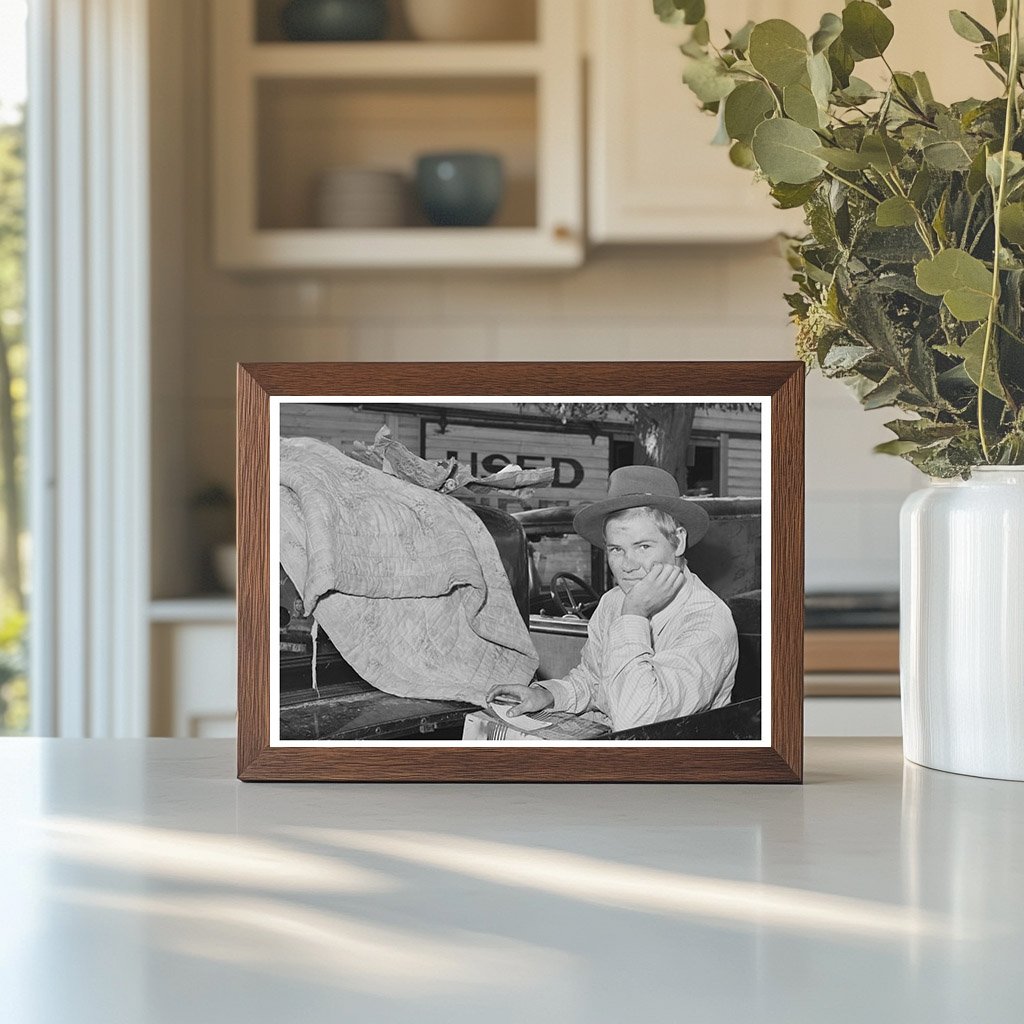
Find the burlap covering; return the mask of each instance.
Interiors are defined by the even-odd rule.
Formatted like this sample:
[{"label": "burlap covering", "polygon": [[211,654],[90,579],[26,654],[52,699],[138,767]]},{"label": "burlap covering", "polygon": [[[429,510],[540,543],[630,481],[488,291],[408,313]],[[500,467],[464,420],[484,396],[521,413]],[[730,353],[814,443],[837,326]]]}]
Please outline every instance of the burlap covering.
[{"label": "burlap covering", "polygon": [[395,695],[472,701],[483,705],[486,691],[497,682],[529,682],[537,666],[537,655],[514,601],[508,579],[492,539],[479,519],[456,499],[407,483],[353,460],[326,443],[308,438],[281,439],[280,488],[281,563],[311,613],[352,667],[373,686]]}]

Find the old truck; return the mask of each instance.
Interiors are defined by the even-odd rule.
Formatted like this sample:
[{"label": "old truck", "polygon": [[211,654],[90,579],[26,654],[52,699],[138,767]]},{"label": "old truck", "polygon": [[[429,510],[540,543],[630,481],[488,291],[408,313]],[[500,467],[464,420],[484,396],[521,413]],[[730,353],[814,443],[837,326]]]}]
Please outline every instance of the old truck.
[{"label": "old truck", "polygon": [[[316,656],[316,686],[313,687],[311,619],[302,617],[299,597],[282,569],[280,613],[280,736],[289,740],[461,740],[465,714],[479,709],[472,703],[397,697],[361,679],[321,631]],[[494,539],[520,611],[529,629],[540,659],[537,679],[558,678],[577,664],[587,633],[587,620],[601,596],[612,584],[603,553],[572,530],[573,507],[555,506],[509,514],[486,505],[471,505]],[[761,506],[758,498],[696,498],[712,518],[706,538],[686,555],[690,568],[729,605],[737,625],[741,656],[731,703],[724,708],[607,735],[620,740],[681,739],[759,739],[761,732]]]}]

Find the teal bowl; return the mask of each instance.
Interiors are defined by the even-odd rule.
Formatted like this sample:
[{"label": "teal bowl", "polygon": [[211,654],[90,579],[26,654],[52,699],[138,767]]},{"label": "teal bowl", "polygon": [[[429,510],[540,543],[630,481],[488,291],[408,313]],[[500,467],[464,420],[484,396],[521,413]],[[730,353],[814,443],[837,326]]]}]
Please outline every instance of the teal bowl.
[{"label": "teal bowl", "polygon": [[432,225],[450,227],[481,227],[491,222],[500,207],[504,194],[504,173],[502,159],[494,154],[478,152],[446,152],[426,154],[418,159],[416,169],[416,190],[425,215]]},{"label": "teal bowl", "polygon": [[286,38],[293,41],[367,41],[381,39],[386,32],[388,20],[387,0],[290,0],[281,13],[281,25]]}]

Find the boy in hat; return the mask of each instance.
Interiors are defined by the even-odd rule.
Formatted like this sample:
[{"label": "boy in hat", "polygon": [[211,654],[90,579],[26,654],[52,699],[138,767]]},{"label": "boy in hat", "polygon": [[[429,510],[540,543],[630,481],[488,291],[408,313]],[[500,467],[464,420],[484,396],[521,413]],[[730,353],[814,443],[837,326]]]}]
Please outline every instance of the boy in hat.
[{"label": "boy in hat", "polygon": [[711,524],[708,515],[698,504],[680,496],[674,476],[654,467],[633,466],[617,469],[609,476],[609,498],[582,508],[573,521],[576,532],[605,551],[617,586],[604,594],[590,622],[580,664],[563,679],[523,684],[498,684],[488,694],[489,701],[500,695],[517,700],[516,714],[527,714],[548,708],[575,713],[597,710],[608,718],[614,732],[721,707],[729,702],[738,660],[737,632],[729,608],[686,567],[685,550],[701,540]]}]

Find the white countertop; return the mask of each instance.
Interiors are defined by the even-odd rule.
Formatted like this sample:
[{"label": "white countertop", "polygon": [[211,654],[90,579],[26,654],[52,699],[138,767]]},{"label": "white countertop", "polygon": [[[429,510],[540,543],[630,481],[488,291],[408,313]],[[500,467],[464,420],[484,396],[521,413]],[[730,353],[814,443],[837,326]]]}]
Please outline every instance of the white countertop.
[{"label": "white countertop", "polygon": [[1024,785],[941,774],[902,762],[898,740],[808,740],[805,786],[246,785],[235,782],[231,741],[0,740],[0,865],[4,887],[0,924],[0,1016],[9,1024],[273,1021],[562,1022],[957,1022],[1018,1021],[1024,1011]]}]

